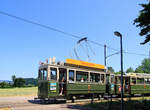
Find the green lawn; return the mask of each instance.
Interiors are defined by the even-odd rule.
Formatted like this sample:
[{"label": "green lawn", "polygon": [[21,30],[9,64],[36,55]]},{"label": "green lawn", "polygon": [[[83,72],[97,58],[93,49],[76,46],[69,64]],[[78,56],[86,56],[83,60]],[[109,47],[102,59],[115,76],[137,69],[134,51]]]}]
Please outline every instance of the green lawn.
[{"label": "green lawn", "polygon": [[4,97],[15,96],[36,96],[37,94],[37,87],[26,87],[24,88],[12,88],[0,89],[0,97]]}]

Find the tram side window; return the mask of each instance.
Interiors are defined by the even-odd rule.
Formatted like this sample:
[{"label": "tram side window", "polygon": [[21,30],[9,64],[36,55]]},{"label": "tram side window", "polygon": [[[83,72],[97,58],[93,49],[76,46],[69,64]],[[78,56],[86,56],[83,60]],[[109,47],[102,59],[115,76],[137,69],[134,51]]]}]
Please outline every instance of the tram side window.
[{"label": "tram side window", "polygon": [[111,83],[114,83],[114,75],[111,75]]},{"label": "tram side window", "polygon": [[89,81],[88,80],[88,72],[78,71],[76,71],[76,81],[85,82]]},{"label": "tram side window", "polygon": [[38,74],[38,78],[40,81],[41,77],[41,74],[39,69]]},{"label": "tram side window", "polygon": [[145,78],[145,82],[146,84],[150,84],[150,78]]},{"label": "tram side window", "polygon": [[74,81],[74,70],[69,70],[69,81]]},{"label": "tram side window", "polygon": [[43,69],[43,80],[47,80],[47,69]]},{"label": "tram side window", "polygon": [[144,78],[137,78],[137,84],[144,84]]},{"label": "tram side window", "polygon": [[117,84],[121,84],[121,77],[117,77]]},{"label": "tram side window", "polygon": [[51,79],[53,80],[57,80],[57,69],[55,68],[51,68]]},{"label": "tram side window", "polygon": [[131,84],[136,84],[136,78],[132,78],[132,80]]},{"label": "tram side window", "polygon": [[108,74],[106,74],[106,84],[109,83],[109,79],[110,75]]},{"label": "tram side window", "polygon": [[115,82],[114,80],[115,84],[118,84],[118,79],[119,78],[115,77]]},{"label": "tram side window", "polygon": [[39,80],[43,80],[43,70],[41,70],[43,69],[39,70],[39,74],[38,78]]},{"label": "tram side window", "polygon": [[90,82],[99,82],[100,80],[100,74],[96,73],[90,73]]},{"label": "tram side window", "polygon": [[101,74],[101,83],[104,83],[105,79],[104,74]]}]

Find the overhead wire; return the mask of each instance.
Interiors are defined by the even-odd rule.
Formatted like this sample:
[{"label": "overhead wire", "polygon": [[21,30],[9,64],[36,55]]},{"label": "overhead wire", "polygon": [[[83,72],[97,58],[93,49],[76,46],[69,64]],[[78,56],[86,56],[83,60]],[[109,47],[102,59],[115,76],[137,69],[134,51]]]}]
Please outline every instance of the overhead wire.
[{"label": "overhead wire", "polygon": [[[0,14],[3,15],[8,16],[12,18],[14,18],[18,20],[23,21],[27,23],[34,24],[32,25],[37,25],[44,28],[57,32],[61,33],[65,35],[70,36],[74,38],[81,39],[82,37],[69,33],[55,28],[42,24],[31,20],[25,19],[26,18],[16,16],[2,11],[0,11]],[[95,41],[89,40],[87,38],[87,42],[88,41],[99,46],[104,47],[104,45],[99,43]],[[133,54],[143,56],[148,56],[150,55],[142,54],[135,53],[129,52],[123,52],[129,54]],[[118,50],[109,46],[107,46],[107,48],[115,51],[119,51]]]},{"label": "overhead wire", "polygon": [[29,20],[28,20],[24,18],[13,15],[5,12],[0,11],[0,14],[11,17],[12,18],[14,18],[28,23],[40,26],[41,27],[46,28],[50,30],[58,32],[69,36],[73,36],[72,37],[80,39],[81,37],[68,33],[60,30],[46,25],[39,23]]},{"label": "overhead wire", "polygon": [[146,54],[141,54],[130,52],[123,51],[125,52],[122,53],[131,54],[142,56],[150,56]]}]

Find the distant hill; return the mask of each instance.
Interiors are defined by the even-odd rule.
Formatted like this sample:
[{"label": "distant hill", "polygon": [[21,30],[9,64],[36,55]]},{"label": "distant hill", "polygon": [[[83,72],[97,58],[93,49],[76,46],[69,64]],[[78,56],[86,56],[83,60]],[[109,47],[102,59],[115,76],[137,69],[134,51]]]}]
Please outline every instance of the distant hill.
[{"label": "distant hill", "polygon": [[0,80],[0,84],[2,82],[12,83],[12,81],[8,80]]},{"label": "distant hill", "polygon": [[[30,85],[37,86],[37,79],[33,78],[23,78],[25,81],[25,85]],[[6,80],[0,80],[0,84],[2,82],[6,82],[10,84],[14,83],[12,82],[14,81]]]}]

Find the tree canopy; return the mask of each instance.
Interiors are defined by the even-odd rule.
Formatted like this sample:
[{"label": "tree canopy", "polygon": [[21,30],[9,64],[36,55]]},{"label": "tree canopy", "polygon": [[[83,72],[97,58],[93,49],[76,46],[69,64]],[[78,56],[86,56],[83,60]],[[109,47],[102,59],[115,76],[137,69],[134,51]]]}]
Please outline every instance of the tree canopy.
[{"label": "tree canopy", "polygon": [[114,69],[111,67],[106,68],[111,72],[114,73]]},{"label": "tree canopy", "polygon": [[[117,75],[117,74],[121,74],[121,70],[119,71],[114,73]],[[125,74],[125,72],[122,73]]]},{"label": "tree canopy", "polygon": [[146,36],[146,37],[145,41],[140,44],[145,44],[150,41],[150,1],[146,0],[149,2],[146,4],[141,4],[139,5],[143,7],[142,8],[144,9],[140,10],[139,16],[134,20],[134,24],[136,24],[136,27],[140,27],[141,30],[139,34],[141,36]]},{"label": "tree canopy", "polygon": [[25,81],[25,85],[30,85],[37,86],[37,79],[33,78],[24,78]]},{"label": "tree canopy", "polygon": [[25,80],[22,78],[16,78],[14,82],[14,87],[24,87],[25,85]]},{"label": "tree canopy", "polygon": [[134,72],[133,68],[131,67],[127,69],[126,72],[127,73]]},{"label": "tree canopy", "polygon": [[140,66],[138,66],[135,70],[136,73],[149,73],[150,75],[150,59],[146,58],[142,61],[142,62]]},{"label": "tree canopy", "polygon": [[143,69],[142,71],[142,66],[139,66],[135,69],[135,73],[144,73]]}]

